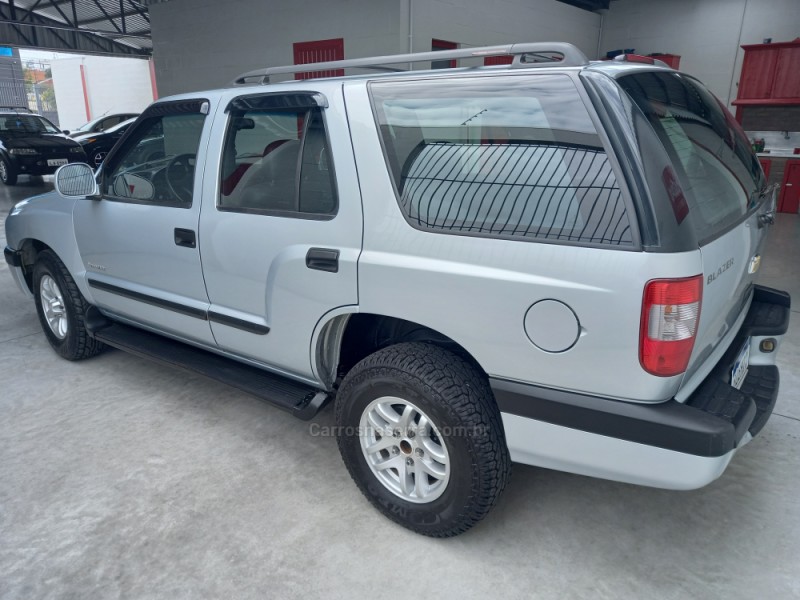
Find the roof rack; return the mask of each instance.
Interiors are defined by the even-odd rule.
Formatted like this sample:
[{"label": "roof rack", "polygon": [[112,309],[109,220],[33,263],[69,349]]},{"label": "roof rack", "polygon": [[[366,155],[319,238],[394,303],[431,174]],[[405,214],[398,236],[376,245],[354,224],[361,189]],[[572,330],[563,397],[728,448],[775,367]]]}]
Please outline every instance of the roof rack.
[{"label": "roof rack", "polygon": [[349,68],[357,68],[384,71],[403,71],[386,65],[495,56],[513,56],[510,68],[553,66],[583,66],[588,64],[588,59],[575,45],[562,42],[534,42],[492,46],[465,48],[449,50],[381,56],[262,68],[241,74],[228,85],[235,86],[253,84],[268,84],[271,75],[305,73],[319,71]]},{"label": "roof rack", "polygon": [[0,106],[0,111],[8,111],[32,113],[29,107],[15,106]]}]

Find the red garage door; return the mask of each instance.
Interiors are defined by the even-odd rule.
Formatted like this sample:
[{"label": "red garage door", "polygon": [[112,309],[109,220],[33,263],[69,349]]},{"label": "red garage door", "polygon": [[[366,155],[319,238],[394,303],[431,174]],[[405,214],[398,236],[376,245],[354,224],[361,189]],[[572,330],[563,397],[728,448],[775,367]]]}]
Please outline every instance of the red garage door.
[{"label": "red garage door", "polygon": [[[457,43],[439,39],[432,39],[431,47],[432,51],[450,50],[459,48]],[[457,68],[457,60],[442,60],[440,61],[431,61],[431,69],[436,69]]]},{"label": "red garage door", "polygon": [[484,66],[499,65],[503,65],[512,64],[513,60],[513,56],[489,56],[484,59]]},{"label": "red garage door", "polygon": [[[344,60],[344,47],[343,38],[325,40],[295,43],[293,44],[294,60],[294,64],[303,64],[339,60]],[[335,69],[296,74],[295,78],[299,80],[314,78],[344,76],[344,69]]]}]

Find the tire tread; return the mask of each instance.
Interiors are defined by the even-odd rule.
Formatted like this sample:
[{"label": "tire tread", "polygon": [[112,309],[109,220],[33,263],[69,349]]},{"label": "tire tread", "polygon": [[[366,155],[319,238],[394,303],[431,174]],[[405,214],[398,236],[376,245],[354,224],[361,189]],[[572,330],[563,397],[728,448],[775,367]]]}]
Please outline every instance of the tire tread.
[{"label": "tire tread", "polygon": [[[70,316],[74,319],[70,325],[74,328],[75,340],[74,344],[65,343],[51,346],[65,359],[74,361],[93,357],[106,349],[105,345],[89,335],[85,325],[85,315],[89,306],[67,268],[54,252],[50,250],[44,250],[37,256],[37,264],[40,263],[55,276],[63,294],[68,297],[72,308]],[[41,306],[36,306],[44,330],[49,340],[52,339],[48,326],[41,313]],[[39,300],[37,292],[37,305]]]},{"label": "tire tread", "polygon": [[[486,377],[460,356],[442,348],[428,343],[411,342],[393,345],[378,351],[362,360],[346,376],[338,393],[335,411],[337,424],[341,424],[344,402],[339,398],[347,398],[351,387],[374,374],[376,369],[383,374],[395,374],[404,379],[415,378],[424,384],[427,393],[441,397],[456,415],[459,426],[486,433],[471,438],[473,446],[473,461],[477,463],[478,469],[473,470],[472,495],[464,504],[464,509],[451,521],[449,526],[436,530],[417,528],[402,520],[376,502],[366,493],[365,486],[355,477],[353,467],[347,465],[351,475],[358,486],[379,510],[391,519],[416,532],[433,537],[451,537],[466,531],[482,520],[496,504],[510,477],[511,463],[504,436],[501,417]],[[339,443],[341,450],[343,441],[340,436]]]}]

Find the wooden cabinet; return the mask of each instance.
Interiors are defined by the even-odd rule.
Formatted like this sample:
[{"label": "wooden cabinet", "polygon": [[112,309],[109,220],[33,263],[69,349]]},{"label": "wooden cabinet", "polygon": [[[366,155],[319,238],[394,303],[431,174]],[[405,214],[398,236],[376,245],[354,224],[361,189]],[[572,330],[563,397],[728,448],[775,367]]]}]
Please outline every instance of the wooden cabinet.
[{"label": "wooden cabinet", "polygon": [[782,48],[778,54],[775,75],[775,80],[772,90],[772,97],[779,98],[800,98],[800,43],[792,47]]},{"label": "wooden cabinet", "polygon": [[778,55],[776,51],[771,48],[745,48],[745,53],[739,85],[737,99],[763,99],[771,97]]},{"label": "wooden cabinet", "polygon": [[758,158],[765,176],[765,180],[769,180],[770,171],[771,165],[771,160],[764,158]]},{"label": "wooden cabinet", "polygon": [[789,160],[786,165],[778,205],[778,211],[788,213],[797,214],[800,207],[800,160]]},{"label": "wooden cabinet", "polygon": [[733,104],[738,106],[745,105],[779,105],[800,104],[800,39],[791,42],[767,44],[747,45],[741,46],[745,51],[737,97]]},{"label": "wooden cabinet", "polygon": [[679,70],[681,57],[680,55],[670,54],[650,54],[650,56],[665,63],[670,67],[676,70]]}]

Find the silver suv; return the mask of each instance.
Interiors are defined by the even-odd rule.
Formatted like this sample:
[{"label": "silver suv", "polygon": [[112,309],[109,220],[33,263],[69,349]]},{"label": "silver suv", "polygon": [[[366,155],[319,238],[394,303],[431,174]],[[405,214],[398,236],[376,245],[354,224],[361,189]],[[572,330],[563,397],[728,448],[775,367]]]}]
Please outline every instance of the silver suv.
[{"label": "silver suv", "polygon": [[[83,359],[111,345],[226,382],[308,420],[334,398],[337,440],[346,467],[365,496],[389,518],[421,534],[443,537],[464,532],[487,514],[508,482],[512,461],[660,488],[695,489],[719,477],[737,450],[762,429],[779,393],[775,354],[788,325],[790,296],[755,284],[763,241],[774,216],[775,198],[741,128],[717,99],[696,79],[639,56],[592,64],[570,44],[536,43],[273,68],[243,74],[229,88],[165,98],[146,109],[94,174],[87,165],[65,165],[56,176],[57,191],[18,203],[6,222],[6,258],[21,290],[32,296],[51,347],[67,360]],[[474,59],[511,56],[511,65],[369,74],[269,83],[278,74],[349,68],[367,70],[416,61]]]}]

